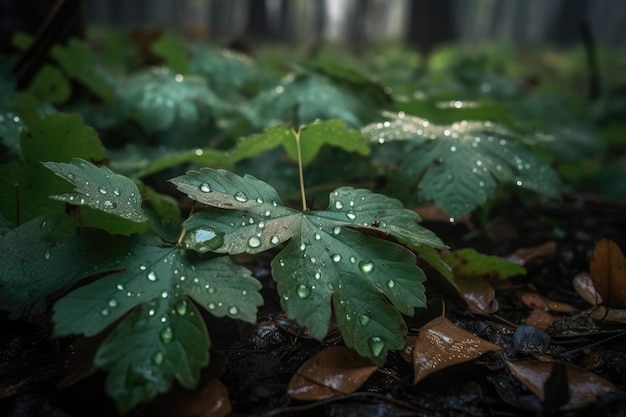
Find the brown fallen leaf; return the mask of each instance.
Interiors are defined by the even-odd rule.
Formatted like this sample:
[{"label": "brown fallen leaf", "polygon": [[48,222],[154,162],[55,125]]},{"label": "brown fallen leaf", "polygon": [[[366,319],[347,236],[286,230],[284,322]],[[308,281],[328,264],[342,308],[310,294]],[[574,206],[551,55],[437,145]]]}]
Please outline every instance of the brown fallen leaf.
[{"label": "brown fallen leaf", "polygon": [[457,364],[470,361],[489,351],[503,349],[499,345],[486,341],[467,331],[456,326],[446,318],[442,316],[430,321],[420,329],[418,337],[413,348],[414,380],[415,384],[422,380],[428,375],[441,369]]},{"label": "brown fallen leaf", "polygon": [[536,258],[545,257],[553,257],[556,251],[556,242],[550,241],[533,247],[521,248],[517,250],[506,258],[509,261],[517,263],[522,266],[526,265]]},{"label": "brown fallen leaf", "polygon": [[354,350],[344,346],[335,346],[324,349],[305,362],[291,379],[288,386],[288,395],[292,398],[297,400],[314,401],[352,393],[359,389],[365,382],[379,367],[369,359],[361,356]]},{"label": "brown fallen leaf", "polygon": [[534,308],[529,315],[529,316],[524,319],[523,322],[535,328],[546,331],[557,319],[556,317],[552,315],[546,310],[539,308]]},{"label": "brown fallen leaf", "polygon": [[602,239],[595,245],[590,262],[590,276],[599,295],[605,302],[607,306],[618,308],[626,308],[626,260],[619,246],[614,242],[608,239]]},{"label": "brown fallen leaf", "polygon": [[199,387],[194,390],[188,390],[183,388],[176,384],[168,393],[157,397],[152,414],[156,417],[224,417],[228,415],[232,412],[232,406],[230,402],[227,389],[219,379],[213,378],[206,383],[203,387]]},{"label": "brown fallen leaf", "polygon": [[[589,371],[571,364],[565,364],[565,370],[569,387],[569,400],[562,408],[568,410],[583,407],[595,401],[598,397],[611,392],[617,391],[617,387],[604,379]],[[507,362],[507,365],[512,374],[524,384],[532,392],[544,401],[544,386],[546,381],[553,371],[556,362],[549,362],[530,360],[523,360],[525,361]]]},{"label": "brown fallen leaf", "polygon": [[458,276],[455,280],[459,293],[467,304],[469,310],[476,313],[487,314],[496,312],[499,306],[495,296],[495,291],[492,285],[483,278],[481,277],[476,277]]},{"label": "brown fallen leaf", "polygon": [[546,311],[558,312],[563,313],[567,313],[575,311],[575,307],[569,304],[565,303],[556,302],[546,297],[531,291],[523,291],[520,296],[522,303],[527,307],[533,309],[540,309]]},{"label": "brown fallen leaf", "polygon": [[595,306],[602,303],[602,299],[598,293],[588,272],[582,271],[575,276],[573,280],[573,285],[577,293],[586,301],[590,304]]}]

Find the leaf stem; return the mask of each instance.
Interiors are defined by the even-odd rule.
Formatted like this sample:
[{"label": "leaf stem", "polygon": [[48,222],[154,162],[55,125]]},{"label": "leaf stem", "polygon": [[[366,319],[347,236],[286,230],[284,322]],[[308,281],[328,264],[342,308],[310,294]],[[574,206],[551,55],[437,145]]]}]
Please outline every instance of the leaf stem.
[{"label": "leaf stem", "polygon": [[306,211],[307,209],[305,190],[304,184],[303,173],[302,155],[301,150],[300,136],[301,130],[299,129],[298,131],[294,131],[296,142],[297,149],[298,165],[299,176],[302,205],[303,211]]}]

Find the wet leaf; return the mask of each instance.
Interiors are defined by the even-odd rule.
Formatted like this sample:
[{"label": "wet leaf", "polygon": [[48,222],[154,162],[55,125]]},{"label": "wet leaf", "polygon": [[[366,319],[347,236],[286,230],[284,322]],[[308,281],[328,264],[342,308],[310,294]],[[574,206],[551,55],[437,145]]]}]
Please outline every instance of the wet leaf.
[{"label": "wet leaf", "polygon": [[595,245],[590,262],[590,276],[599,295],[608,307],[622,308],[626,308],[626,260],[619,246],[613,241],[606,239],[602,239]]},{"label": "wet leaf", "polygon": [[58,175],[74,185],[76,192],[52,196],[52,198],[75,205],[87,205],[93,208],[136,222],[143,222],[147,220],[141,207],[141,198],[140,193],[135,183],[126,177],[115,173],[105,166],[97,167],[86,161],[75,157],[71,163],[43,162],[44,165]]},{"label": "wet leaf", "polygon": [[240,88],[249,82],[254,81],[255,74],[255,68],[254,61],[249,57],[229,49],[217,50],[203,48],[194,52],[189,64],[191,73],[199,75],[206,79],[210,88],[217,93],[221,95],[228,94]]},{"label": "wet leaf", "polygon": [[[593,373],[577,366],[567,363],[565,369],[569,386],[569,401],[561,408],[566,409],[574,409],[583,407],[595,401],[601,396],[608,393],[617,391],[617,387]],[[507,365],[514,376],[527,386],[529,390],[539,397],[542,400],[544,400],[544,384],[553,372],[555,362],[549,362],[528,360],[512,362],[507,361]]]},{"label": "wet leaf", "polygon": [[470,311],[478,313],[487,314],[496,312],[498,310],[499,304],[495,296],[495,291],[492,285],[483,278],[481,277],[476,277],[460,276],[453,279],[458,289],[460,294],[467,304]]},{"label": "wet leaf", "polygon": [[292,399],[307,401],[314,401],[349,394],[357,391],[378,368],[372,361],[359,355],[353,350],[343,346],[336,346],[327,348],[313,356],[302,365],[290,380],[288,388],[288,394]]},{"label": "wet leaf", "polygon": [[536,246],[524,248],[520,248],[510,255],[506,257],[508,261],[516,263],[522,266],[527,265],[535,259],[545,257],[552,258],[556,251],[556,242],[550,241]]},{"label": "wet leaf", "polygon": [[555,171],[541,158],[522,142],[519,134],[503,126],[486,121],[463,121],[445,125],[435,125],[424,119],[399,113],[398,115],[389,115],[390,121],[368,125],[361,131],[373,141],[382,144],[391,141],[408,141],[411,147],[405,154],[394,178],[399,183],[404,183],[407,189],[418,188],[417,196],[420,201],[432,201],[454,219],[472,211],[494,196],[497,182],[509,183],[553,197],[560,195],[561,184]]},{"label": "wet leaf", "polygon": [[225,417],[231,414],[232,408],[227,389],[219,379],[214,378],[210,380],[203,386],[197,388],[193,391],[182,389],[178,386],[174,386],[168,393],[163,396],[158,397],[155,403],[154,415],[157,417]]},{"label": "wet leaf", "polygon": [[164,247],[159,239],[145,236],[116,240],[115,247],[122,246],[125,254],[109,261],[108,275],[70,292],[55,304],[53,317],[56,335],[82,334],[89,336],[97,334],[113,324],[119,322],[97,352],[94,364],[109,372],[106,385],[108,391],[122,411],[126,411],[138,404],[152,399],[159,393],[168,391],[175,378],[183,387],[192,388],[198,382],[199,369],[208,363],[210,343],[202,317],[196,307],[196,303],[217,317],[225,316],[249,322],[256,322],[256,309],[263,301],[259,293],[260,285],[247,269],[235,264],[228,258],[199,258],[176,247]]},{"label": "wet leaf", "polygon": [[485,353],[490,351],[502,349],[500,346],[484,340],[469,332],[456,326],[445,317],[439,317],[425,324],[420,330],[418,337],[413,348],[414,382],[416,384],[432,373],[453,365],[473,360]]},{"label": "wet leaf", "polygon": [[369,191],[343,187],[331,193],[328,210],[300,212],[283,205],[277,193],[271,186],[250,176],[240,177],[227,171],[204,168],[173,179],[179,190],[187,194],[193,199],[210,206],[187,220],[184,225],[188,232],[184,243],[200,252],[214,251],[233,254],[262,252],[287,242],[286,247],[272,260],[272,274],[277,283],[282,305],[290,318],[295,318],[301,326],[306,326],[313,337],[321,341],[327,333],[332,315],[331,303],[345,344],[379,363],[384,362],[387,349],[402,349],[405,326],[400,314],[413,315],[415,307],[425,306],[423,281],[426,275],[415,264],[415,256],[403,246],[350,230],[350,226],[387,233],[412,246],[429,245],[440,248],[444,246],[433,233],[419,226],[420,217],[414,212],[403,208],[399,201]]},{"label": "wet leaf", "polygon": [[546,311],[550,311],[563,313],[567,313],[575,311],[575,307],[565,303],[556,302],[546,297],[536,293],[529,291],[525,291],[520,296],[522,301],[525,306],[531,309],[538,309]]}]

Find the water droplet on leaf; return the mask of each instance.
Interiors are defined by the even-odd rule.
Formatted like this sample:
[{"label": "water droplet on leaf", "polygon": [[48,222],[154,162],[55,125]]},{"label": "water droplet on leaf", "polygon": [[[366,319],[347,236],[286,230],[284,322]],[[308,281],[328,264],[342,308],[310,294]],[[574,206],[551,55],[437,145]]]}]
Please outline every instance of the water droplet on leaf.
[{"label": "water droplet on leaf", "polygon": [[212,191],[210,185],[206,183],[202,183],[199,187],[199,190],[203,192],[207,193]]},{"label": "water droplet on leaf", "polygon": [[297,289],[296,292],[299,298],[304,299],[308,298],[310,296],[311,292],[311,291],[310,287],[304,284],[300,284]]},{"label": "water droplet on leaf", "polygon": [[162,364],[164,360],[164,355],[160,352],[156,352],[152,357],[152,362],[156,365],[160,365]]},{"label": "water droplet on leaf", "polygon": [[236,192],[234,196],[235,200],[239,201],[240,202],[245,202],[249,199],[248,198],[243,192]]},{"label": "water droplet on leaf", "polygon": [[105,186],[100,186],[98,190],[100,193],[104,195],[107,194],[107,190]]},{"label": "water droplet on leaf", "polygon": [[116,299],[112,298],[110,300],[109,298],[108,305],[112,308],[113,308],[117,307],[118,303]]},{"label": "water droplet on leaf", "polygon": [[119,188],[114,188],[113,193],[114,195],[119,197],[121,194],[121,192]]},{"label": "water droplet on leaf", "polygon": [[151,271],[147,276],[148,280],[153,282],[157,280],[157,276],[155,272]]},{"label": "water droplet on leaf", "polygon": [[105,317],[108,316],[109,316],[110,312],[111,311],[107,308],[103,308],[101,311],[101,315]]},{"label": "water droplet on leaf", "polygon": [[395,287],[395,281],[391,279],[387,282],[387,285],[390,290],[391,289]]},{"label": "water droplet on leaf", "polygon": [[248,244],[251,248],[256,248],[260,246],[261,245],[261,241],[258,237],[254,236],[250,238],[249,237]]},{"label": "water droplet on leaf", "polygon": [[375,357],[379,357],[382,353],[384,349],[386,344],[384,339],[378,336],[372,336],[368,341],[369,346],[372,353]]},{"label": "water droplet on leaf", "polygon": [[180,300],[175,306],[175,310],[178,315],[183,316],[186,314],[187,310],[187,301],[183,299],[184,300]]},{"label": "water droplet on leaf", "polygon": [[228,308],[228,313],[233,316],[238,314],[239,312],[239,310],[237,306],[236,306],[233,305]]},{"label": "water droplet on leaf", "polygon": [[370,316],[365,314],[359,314],[358,319],[360,324],[365,325],[367,325],[370,321]]},{"label": "water droplet on leaf", "polygon": [[278,235],[272,235],[270,239],[270,243],[274,245],[278,244],[280,241],[280,239]]},{"label": "water droplet on leaf", "polygon": [[44,258],[47,260],[49,260],[51,258],[51,254],[50,250],[46,250],[44,254]]},{"label": "water droplet on leaf", "polygon": [[169,325],[161,330],[160,335],[161,340],[165,343],[169,343],[173,340],[174,336],[173,330]]},{"label": "water droplet on leaf", "polygon": [[353,220],[356,218],[356,213],[352,210],[350,210],[346,212],[346,215],[348,219]]},{"label": "water droplet on leaf", "polygon": [[341,261],[341,255],[339,254],[335,254],[332,256],[332,260],[335,262],[337,262]]},{"label": "water droplet on leaf", "polygon": [[340,201],[338,199],[335,203],[335,206],[337,210],[341,210],[343,207],[343,203]]},{"label": "water droplet on leaf", "polygon": [[374,265],[372,262],[363,260],[359,262],[359,268],[364,274],[368,274],[372,272],[374,269]]}]

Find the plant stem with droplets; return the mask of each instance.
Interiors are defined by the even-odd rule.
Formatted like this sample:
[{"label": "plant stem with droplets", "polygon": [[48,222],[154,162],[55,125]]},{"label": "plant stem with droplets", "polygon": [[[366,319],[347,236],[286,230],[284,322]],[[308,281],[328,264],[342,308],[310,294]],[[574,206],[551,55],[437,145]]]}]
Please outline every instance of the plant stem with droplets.
[{"label": "plant stem with droplets", "polygon": [[300,130],[294,131],[296,142],[297,150],[298,164],[299,176],[302,205],[303,211],[307,210],[305,190],[304,186],[303,173],[302,157],[301,153],[300,134]]}]

